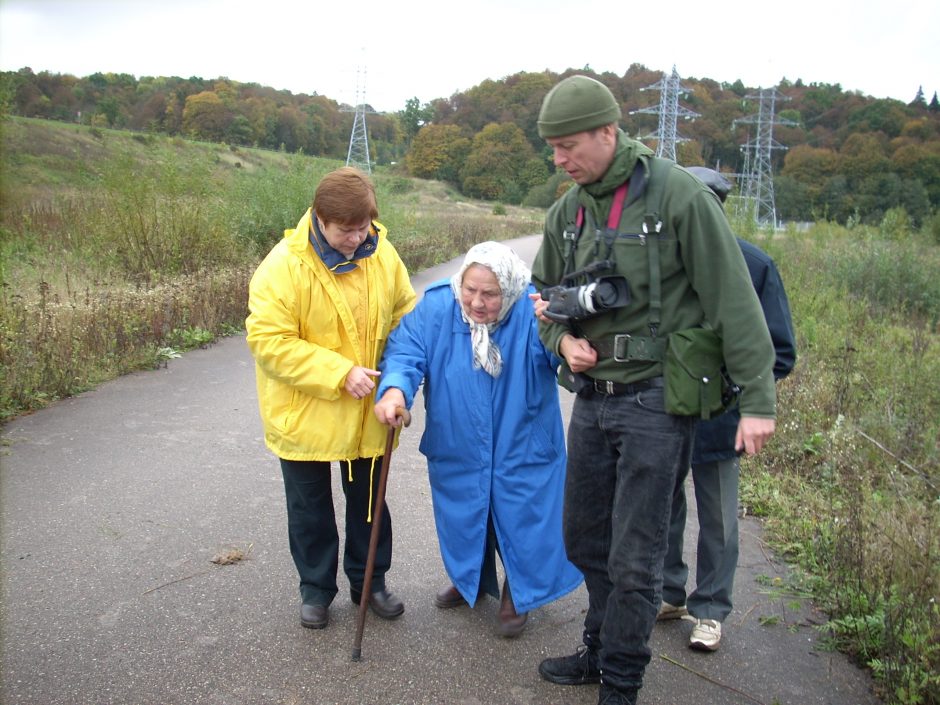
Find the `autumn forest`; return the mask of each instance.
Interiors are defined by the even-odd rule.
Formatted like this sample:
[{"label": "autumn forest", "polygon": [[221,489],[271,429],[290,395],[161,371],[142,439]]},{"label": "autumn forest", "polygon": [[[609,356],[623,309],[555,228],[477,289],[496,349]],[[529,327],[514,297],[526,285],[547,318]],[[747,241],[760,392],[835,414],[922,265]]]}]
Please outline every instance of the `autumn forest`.
[{"label": "autumn forest", "polygon": [[[777,212],[783,221],[880,222],[890,209],[902,209],[915,225],[923,224],[940,205],[940,106],[935,92],[929,101],[920,91],[909,103],[846,92],[837,84],[804,84],[798,81],[778,83],[772,156]],[[496,80],[487,79],[467,91],[422,104],[414,97],[399,112],[367,115],[370,155],[374,162],[416,177],[447,181],[468,197],[543,207],[550,205],[565,177],[554,173],[550,152],[535,131],[536,116],[543,96],[558,79],[573,73],[587,73],[606,83],[622,102],[624,130],[655,148],[655,142],[647,137],[656,131],[658,116],[645,108],[656,108],[660,93],[648,89],[663,78],[663,73],[633,63],[623,75],[583,71],[519,73]],[[322,95],[295,94],[226,78],[135,77],[127,74],[98,73],[83,77],[26,69],[0,73],[0,113],[180,136],[186,138],[343,159],[347,151],[354,115],[353,108]],[[733,175],[745,170],[743,145],[754,139],[752,118],[759,111],[758,88],[683,76],[681,105],[699,116],[678,124],[677,160],[684,165],[708,165]]]}]

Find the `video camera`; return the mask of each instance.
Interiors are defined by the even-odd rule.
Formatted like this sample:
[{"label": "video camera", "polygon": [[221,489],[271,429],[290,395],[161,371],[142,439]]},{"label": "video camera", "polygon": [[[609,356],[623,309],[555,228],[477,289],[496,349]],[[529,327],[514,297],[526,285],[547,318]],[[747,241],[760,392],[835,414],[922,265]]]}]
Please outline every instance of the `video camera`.
[{"label": "video camera", "polygon": [[[613,268],[613,263],[608,261],[595,263],[564,278],[563,284],[543,289],[540,295],[542,300],[549,301],[549,305],[542,315],[555,322],[565,324],[594,317],[612,309],[623,307],[629,303],[630,299],[629,285],[625,277],[618,275],[592,277],[596,271]],[[580,285],[568,285],[573,281],[590,276],[590,281]]]}]

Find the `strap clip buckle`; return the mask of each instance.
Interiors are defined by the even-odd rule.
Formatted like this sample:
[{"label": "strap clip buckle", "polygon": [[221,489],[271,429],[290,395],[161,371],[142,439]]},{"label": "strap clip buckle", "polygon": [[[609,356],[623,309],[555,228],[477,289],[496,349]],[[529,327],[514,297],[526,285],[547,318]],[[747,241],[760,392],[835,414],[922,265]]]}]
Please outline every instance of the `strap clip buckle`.
[{"label": "strap clip buckle", "polygon": [[632,337],[630,334],[617,334],[614,336],[613,351],[613,359],[617,362],[627,362],[630,358],[628,357],[629,343]]}]

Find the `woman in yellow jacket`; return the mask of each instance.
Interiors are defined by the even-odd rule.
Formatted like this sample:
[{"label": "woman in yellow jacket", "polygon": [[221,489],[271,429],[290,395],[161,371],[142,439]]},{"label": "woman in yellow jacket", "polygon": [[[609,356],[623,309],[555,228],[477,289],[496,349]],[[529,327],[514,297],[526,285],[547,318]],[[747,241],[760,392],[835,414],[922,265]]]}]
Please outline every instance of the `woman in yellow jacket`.
[{"label": "woman in yellow jacket", "polygon": [[[256,363],[257,390],[266,445],[280,460],[286,493],[290,550],[300,577],[301,625],[320,629],[328,624],[328,608],[337,593],[338,537],[331,490],[331,462],[338,461],[346,500],[346,538],[343,567],[349,581],[352,602],[359,604],[371,531],[372,503],[377,489],[386,431],[371,412],[378,364],[388,334],[417,301],[406,268],[378,222],[374,187],[366,174],[346,166],[326,175],[317,186],[312,207],[270,252],[256,270],[250,282],[246,340]],[[403,603],[385,588],[385,575],[391,565],[392,541],[391,518],[386,505],[383,511],[369,604],[377,615],[392,620],[404,612]]]}]

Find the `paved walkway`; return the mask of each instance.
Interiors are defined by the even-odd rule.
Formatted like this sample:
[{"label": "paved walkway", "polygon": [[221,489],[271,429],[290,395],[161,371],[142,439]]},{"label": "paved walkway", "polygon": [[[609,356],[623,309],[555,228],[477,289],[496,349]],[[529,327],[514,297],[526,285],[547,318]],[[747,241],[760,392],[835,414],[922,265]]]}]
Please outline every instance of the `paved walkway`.
[{"label": "paved walkway", "polygon": [[[0,435],[0,509],[2,513],[2,704],[137,704],[594,705],[596,686],[560,687],[541,680],[536,669],[542,657],[570,653],[579,642],[586,599],[584,588],[533,613],[522,637],[508,642],[492,633],[498,602],[487,598],[475,609],[434,609],[432,597],[446,581],[437,548],[424,461],[417,448],[424,424],[420,404],[391,462],[388,499],[395,527],[395,554],[388,585],[406,602],[406,613],[396,622],[367,618],[360,662],[351,661],[357,614],[345,594],[344,578],[326,630],[314,631],[299,627],[296,576],[288,550],[283,489],[277,461],[263,446],[254,390],[253,364],[242,338],[230,338],[172,361],[165,369],[130,375],[7,424]],[[658,625],[652,641],[653,657],[641,696],[642,705],[875,705],[868,677],[839,655],[821,650],[815,626],[825,620],[803,601],[774,593],[766,582],[786,578],[786,569],[762,543],[759,523],[743,521],[735,610],[726,623],[722,650],[708,655],[687,649],[688,622]],[[231,548],[248,552],[245,560],[222,566],[210,560]],[[415,276],[416,290],[453,268],[446,265]],[[538,241],[532,238],[512,242],[529,261]],[[687,529],[687,551],[694,550],[695,518]]]}]

